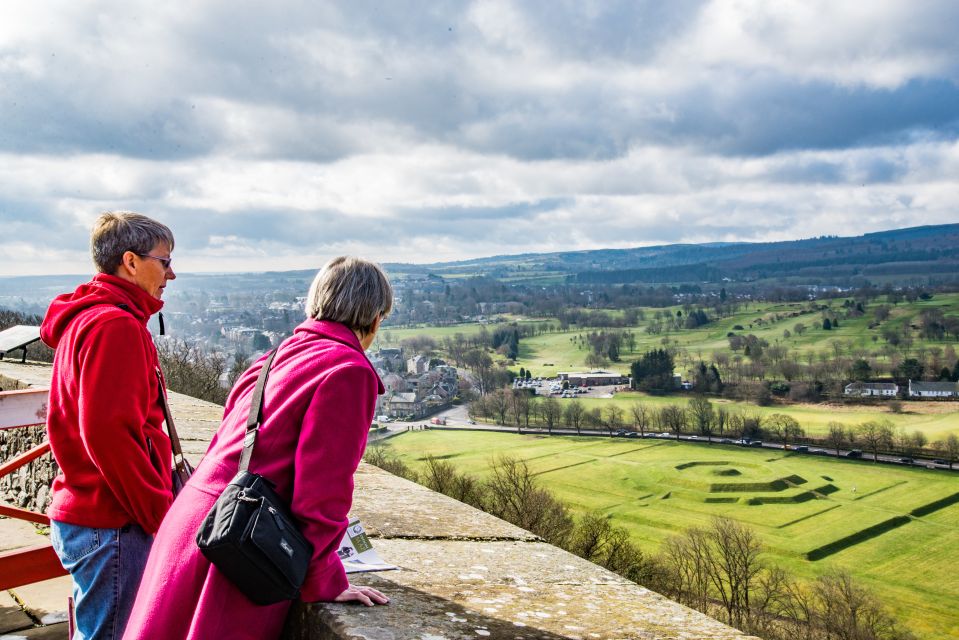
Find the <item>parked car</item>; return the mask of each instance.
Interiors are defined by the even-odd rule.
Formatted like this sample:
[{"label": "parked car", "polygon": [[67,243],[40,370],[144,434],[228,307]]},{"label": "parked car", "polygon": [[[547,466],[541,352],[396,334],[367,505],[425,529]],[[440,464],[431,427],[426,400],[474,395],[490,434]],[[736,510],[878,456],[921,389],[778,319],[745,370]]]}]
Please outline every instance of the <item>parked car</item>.
[{"label": "parked car", "polygon": [[748,446],[753,447],[761,447],[763,446],[763,442],[759,440],[754,440],[750,441]]},{"label": "parked car", "polygon": [[845,453],[845,457],[850,458],[862,458],[862,451],[857,449],[853,449]]},{"label": "parked car", "polygon": [[932,463],[938,465],[948,465],[949,463],[947,460],[943,459],[934,459],[933,458]]},{"label": "parked car", "polygon": [[914,463],[914,459],[910,457],[899,457],[898,461],[903,464],[912,464]]},{"label": "parked car", "polygon": [[809,452],[809,447],[804,445],[800,445],[792,448],[793,451],[798,452]]},{"label": "parked car", "polygon": [[634,431],[631,431],[626,434],[626,437],[631,438],[635,438],[639,437],[639,433]]}]

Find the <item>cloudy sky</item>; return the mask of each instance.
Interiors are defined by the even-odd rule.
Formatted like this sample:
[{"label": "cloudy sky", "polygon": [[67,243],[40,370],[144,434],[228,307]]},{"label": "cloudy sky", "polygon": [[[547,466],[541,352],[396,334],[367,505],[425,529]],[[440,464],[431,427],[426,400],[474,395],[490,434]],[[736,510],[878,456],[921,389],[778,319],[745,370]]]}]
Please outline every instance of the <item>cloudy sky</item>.
[{"label": "cloudy sky", "polygon": [[382,261],[436,262],[497,254],[693,242],[788,239],[959,221],[959,3],[952,1],[636,1],[545,0],[274,2],[236,0],[156,3],[137,0],[37,2],[14,0],[0,8],[0,275],[90,272],[87,231],[99,210],[134,209],[165,221],[177,236],[176,265],[182,272],[312,268],[336,253],[356,253]]}]

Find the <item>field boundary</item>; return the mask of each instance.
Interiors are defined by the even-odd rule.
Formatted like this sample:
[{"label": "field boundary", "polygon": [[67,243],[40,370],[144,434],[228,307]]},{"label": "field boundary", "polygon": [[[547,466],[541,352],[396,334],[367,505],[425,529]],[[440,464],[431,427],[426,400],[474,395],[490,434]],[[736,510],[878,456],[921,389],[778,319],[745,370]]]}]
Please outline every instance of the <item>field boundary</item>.
[{"label": "field boundary", "polygon": [[776,529],[782,529],[823,514],[843,506],[840,504],[834,504],[821,510],[801,517],[777,526]]},{"label": "field boundary", "polygon": [[887,532],[909,523],[913,520],[908,516],[894,516],[875,525],[871,526],[807,552],[806,558],[811,561],[817,561],[861,543],[875,538]]},{"label": "field boundary", "polygon": [[909,481],[903,480],[893,484],[885,486],[870,492],[858,496],[853,500],[861,500],[902,485],[907,483]]},{"label": "field boundary", "polygon": [[959,492],[953,494],[916,508],[909,512],[912,517],[920,517],[925,516],[952,505],[959,503]]}]

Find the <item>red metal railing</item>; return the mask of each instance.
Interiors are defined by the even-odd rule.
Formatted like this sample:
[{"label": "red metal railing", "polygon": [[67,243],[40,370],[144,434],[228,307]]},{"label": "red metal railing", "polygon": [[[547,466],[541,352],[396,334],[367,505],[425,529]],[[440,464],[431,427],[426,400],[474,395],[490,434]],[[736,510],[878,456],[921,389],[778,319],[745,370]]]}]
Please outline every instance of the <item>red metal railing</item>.
[{"label": "red metal railing", "polygon": [[[50,544],[40,544],[29,547],[0,552],[0,591],[60,576],[66,573]],[[46,418],[48,389],[28,389],[24,390],[0,392],[0,430],[28,427],[44,424]],[[49,442],[44,442],[0,464],[0,478],[8,475],[50,451]],[[49,518],[44,514],[0,503],[0,515],[41,524],[49,524]]]}]

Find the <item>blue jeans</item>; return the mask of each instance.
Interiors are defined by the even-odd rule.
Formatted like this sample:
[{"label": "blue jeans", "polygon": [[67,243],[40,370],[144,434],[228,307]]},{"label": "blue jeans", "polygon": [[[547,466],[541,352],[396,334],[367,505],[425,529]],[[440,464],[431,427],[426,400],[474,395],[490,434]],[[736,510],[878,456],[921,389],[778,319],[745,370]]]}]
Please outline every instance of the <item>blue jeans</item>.
[{"label": "blue jeans", "polygon": [[120,640],[128,620],[154,537],[145,533],[138,525],[129,524],[117,529],[91,528],[51,520],[51,542],[64,567],[72,575],[76,630],[72,640]]}]

